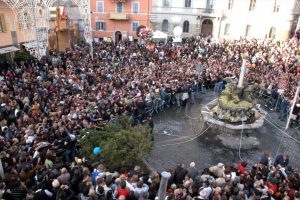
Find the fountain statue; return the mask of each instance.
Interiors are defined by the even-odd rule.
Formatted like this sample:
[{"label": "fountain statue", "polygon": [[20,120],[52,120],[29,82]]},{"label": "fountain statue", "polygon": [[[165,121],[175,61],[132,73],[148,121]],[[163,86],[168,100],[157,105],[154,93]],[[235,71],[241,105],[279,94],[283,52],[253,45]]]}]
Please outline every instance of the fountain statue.
[{"label": "fountain statue", "polygon": [[[263,125],[266,112],[260,108],[256,101],[254,94],[256,89],[258,88],[258,84],[252,84],[244,83],[244,78],[246,70],[247,55],[244,55],[243,58],[240,75],[238,83],[232,80],[235,78],[229,77],[225,78],[227,83],[226,88],[221,93],[218,98],[210,102],[202,107],[201,111],[204,121],[208,124],[212,124],[211,127],[219,129],[222,131],[217,131],[222,135],[230,133],[240,133],[241,131],[246,132],[251,132],[255,129],[259,128]],[[255,138],[253,139],[253,143],[258,144]],[[226,138],[232,137],[234,136],[226,135]],[[228,140],[231,146],[232,141]],[[250,137],[248,140],[252,139]]]},{"label": "fountain statue", "polygon": [[237,86],[231,79],[227,78],[226,81],[228,85],[226,89],[222,91],[218,99],[218,105],[212,109],[214,116],[221,120],[226,121],[230,123],[238,123],[242,122],[249,123],[253,122],[255,119],[255,111],[254,106],[255,108],[256,102],[254,96],[254,92],[258,87],[258,85],[251,85],[245,84],[240,87]]}]

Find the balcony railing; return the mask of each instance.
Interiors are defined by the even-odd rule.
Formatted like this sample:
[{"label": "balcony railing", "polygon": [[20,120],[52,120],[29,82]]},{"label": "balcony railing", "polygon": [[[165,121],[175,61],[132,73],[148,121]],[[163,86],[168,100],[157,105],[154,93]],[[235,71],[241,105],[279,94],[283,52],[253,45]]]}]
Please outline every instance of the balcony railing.
[{"label": "balcony railing", "polygon": [[111,12],[109,16],[109,19],[114,20],[129,20],[129,14],[125,13],[123,13]]}]

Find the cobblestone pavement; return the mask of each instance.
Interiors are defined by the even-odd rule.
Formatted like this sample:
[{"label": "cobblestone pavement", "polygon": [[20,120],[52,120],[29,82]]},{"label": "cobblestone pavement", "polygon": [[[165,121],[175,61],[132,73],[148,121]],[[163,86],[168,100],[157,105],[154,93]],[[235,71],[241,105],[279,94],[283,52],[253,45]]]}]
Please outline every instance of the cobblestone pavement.
[{"label": "cobblestone pavement", "polygon": [[[269,150],[274,158],[276,154],[288,153],[290,155],[291,163],[295,166],[299,167],[300,162],[299,133],[294,129],[288,129],[288,135],[282,133],[285,123],[278,120],[278,113],[269,113],[266,119],[263,127],[248,134],[257,138],[260,143],[258,147],[246,150],[241,149],[239,154],[239,147],[233,149],[223,146],[216,136],[223,133],[210,128],[202,120],[200,112],[201,106],[216,98],[212,91],[202,96],[198,96],[196,104],[189,104],[185,107],[178,108],[174,106],[161,112],[154,117],[155,124],[154,131],[154,138],[155,144],[153,150],[146,158],[146,160],[152,168],[158,171],[162,171],[169,166],[174,167],[178,163],[183,163],[187,165],[194,160],[199,170],[217,164],[218,162],[227,163],[236,163],[245,160],[252,164],[259,162],[263,150]],[[248,137],[244,134],[241,136],[240,132],[233,139],[238,140]],[[261,101],[260,104],[267,110]]]}]

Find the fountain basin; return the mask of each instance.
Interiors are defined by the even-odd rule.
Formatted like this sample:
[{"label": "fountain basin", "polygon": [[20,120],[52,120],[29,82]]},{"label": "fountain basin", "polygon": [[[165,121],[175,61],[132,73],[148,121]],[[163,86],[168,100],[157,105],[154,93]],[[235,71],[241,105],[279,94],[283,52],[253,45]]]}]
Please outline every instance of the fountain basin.
[{"label": "fountain basin", "polygon": [[254,112],[255,117],[254,115],[255,120],[251,123],[247,122],[242,123],[231,123],[218,118],[214,115],[214,108],[219,105],[218,104],[218,99],[215,99],[202,107],[201,112],[202,115],[204,120],[207,124],[212,124],[212,128],[215,128],[220,130],[223,131],[234,133],[240,133],[242,129],[243,131],[248,132],[251,130],[257,129],[263,126],[265,115],[266,117],[266,113],[263,109],[257,108],[258,106],[252,108],[251,111]]}]

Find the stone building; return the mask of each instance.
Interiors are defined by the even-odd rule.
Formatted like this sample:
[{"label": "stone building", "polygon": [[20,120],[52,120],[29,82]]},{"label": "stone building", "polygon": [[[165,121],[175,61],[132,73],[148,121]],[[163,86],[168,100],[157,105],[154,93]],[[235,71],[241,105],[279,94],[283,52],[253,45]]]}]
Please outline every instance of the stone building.
[{"label": "stone building", "polygon": [[24,35],[20,28],[19,27],[19,23],[15,16],[15,15],[12,9],[5,3],[1,1],[0,2],[0,54],[9,57],[7,58],[11,58],[12,55],[13,57],[14,52],[19,50],[18,48],[18,44],[22,42],[24,42]]},{"label": "stone building", "polygon": [[209,35],[215,38],[240,39],[240,37],[255,38],[273,38],[276,40],[285,40],[292,36],[296,28],[300,11],[300,0],[153,0],[151,17],[150,17],[153,29],[161,30],[171,36],[174,27],[180,25],[183,30],[183,37],[194,35],[195,36],[200,34]]},{"label": "stone building", "polygon": [[110,38],[116,42],[128,38],[133,39],[137,38],[136,35],[136,30],[138,26],[143,25],[149,27],[150,25],[149,16],[151,12],[151,0],[91,0],[92,23],[93,37],[95,41],[101,40],[105,38]]}]

